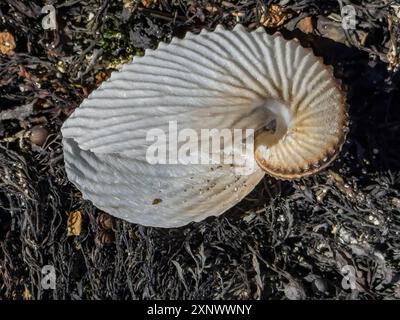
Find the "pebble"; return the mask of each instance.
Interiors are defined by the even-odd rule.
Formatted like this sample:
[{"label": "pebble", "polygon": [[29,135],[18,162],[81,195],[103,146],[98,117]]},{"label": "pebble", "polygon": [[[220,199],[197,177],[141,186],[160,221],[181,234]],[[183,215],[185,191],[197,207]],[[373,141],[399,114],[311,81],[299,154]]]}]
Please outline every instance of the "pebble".
[{"label": "pebble", "polygon": [[41,126],[35,126],[30,130],[30,134],[29,138],[31,143],[40,146],[42,146],[45,142],[47,138],[49,133],[47,129]]}]

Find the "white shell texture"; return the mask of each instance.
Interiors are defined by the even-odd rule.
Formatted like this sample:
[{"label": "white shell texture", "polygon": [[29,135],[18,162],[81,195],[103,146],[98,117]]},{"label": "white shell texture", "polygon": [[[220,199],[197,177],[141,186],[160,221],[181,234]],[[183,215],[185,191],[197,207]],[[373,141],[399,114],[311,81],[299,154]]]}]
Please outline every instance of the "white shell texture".
[{"label": "white shell texture", "polygon": [[149,164],[145,159],[146,149],[153,143],[146,140],[146,133],[154,127],[168,131],[169,121],[177,121],[181,128],[190,128],[198,131],[203,128],[216,128],[259,129],[266,125],[268,114],[264,106],[269,101],[281,101],[295,114],[302,111],[303,124],[310,137],[309,141],[293,142],[285,152],[296,154],[288,159],[279,151],[275,161],[288,161],[301,170],[308,170],[308,162],[303,169],[296,161],[301,162],[310,154],[321,152],[323,148],[332,150],[343,138],[340,125],[343,115],[342,94],[329,69],[309,50],[304,48],[296,41],[288,41],[280,36],[270,36],[261,29],[248,33],[240,24],[232,32],[218,26],[214,32],[203,31],[198,35],[188,33],[184,39],[173,39],[170,44],[161,43],[156,50],[146,50],[145,57],[135,57],[132,63],[125,65],[120,72],[115,72],[77,108],[62,128],[65,162],[68,177],[81,191],[85,199],[89,199],[99,208],[119,218],[144,225],[162,227],[177,227],[212,216],[220,215],[244,198],[259,183],[265,172],[258,167],[252,175],[237,175],[232,165],[213,165]]}]

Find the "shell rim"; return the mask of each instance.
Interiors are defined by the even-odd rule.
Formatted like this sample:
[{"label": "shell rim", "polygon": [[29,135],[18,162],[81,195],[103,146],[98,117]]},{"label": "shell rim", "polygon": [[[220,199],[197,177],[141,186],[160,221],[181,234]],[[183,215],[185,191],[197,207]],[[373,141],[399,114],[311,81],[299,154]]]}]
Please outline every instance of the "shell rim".
[{"label": "shell rim", "polygon": [[332,65],[326,65],[324,62],[322,57],[315,54],[311,47],[303,47],[297,38],[287,40],[279,31],[270,36],[277,37],[281,37],[286,41],[292,41],[296,42],[300,45],[307,51],[313,54],[318,59],[321,64],[329,73],[331,78],[334,79],[334,84],[337,90],[340,94],[339,108],[341,116],[339,123],[341,129],[338,137],[338,141],[335,146],[331,144],[324,152],[321,152],[321,157],[314,162],[310,161],[310,165],[308,169],[303,168],[302,170],[280,170],[272,166],[268,166],[268,162],[262,159],[258,159],[255,153],[255,158],[257,163],[263,171],[265,171],[268,175],[281,180],[294,180],[303,178],[311,175],[323,170],[331,164],[335,160],[336,160],[341,151],[346,140],[347,134],[349,130],[349,116],[347,110],[346,90],[341,80],[336,78],[334,74],[334,69]]}]

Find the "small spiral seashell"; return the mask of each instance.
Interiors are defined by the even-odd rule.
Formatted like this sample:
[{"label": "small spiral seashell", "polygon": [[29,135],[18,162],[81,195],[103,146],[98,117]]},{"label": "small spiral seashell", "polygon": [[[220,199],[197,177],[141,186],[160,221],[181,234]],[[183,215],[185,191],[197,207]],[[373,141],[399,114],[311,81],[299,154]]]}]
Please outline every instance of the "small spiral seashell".
[{"label": "small spiral seashell", "polygon": [[[268,35],[262,28],[249,33],[239,24],[231,32],[219,26],[214,32],[202,31],[198,36],[190,33],[183,39],[173,39],[170,44],[161,43],[156,50],[146,50],[145,57],[135,57],[132,63],[125,65],[120,72],[116,72],[84,101],[64,124],[62,129],[66,170],[69,178],[82,192],[84,198],[91,200],[101,210],[130,222],[159,227],[175,227],[221,214],[244,198],[258,183],[266,173],[280,179],[293,179],[307,176],[324,168],[336,157],[345,139],[347,124],[344,95],[330,67],[324,65],[321,59],[294,40],[287,41],[280,35]],[[180,128],[189,128],[198,133],[204,128],[254,130],[254,157],[257,165],[249,175],[238,174],[235,164],[184,164],[177,162],[151,164],[146,157],[147,151],[154,141],[148,141],[147,134],[152,128],[168,133],[170,121],[176,121]],[[199,143],[204,142],[199,134]],[[185,141],[178,141],[181,147]]]}]

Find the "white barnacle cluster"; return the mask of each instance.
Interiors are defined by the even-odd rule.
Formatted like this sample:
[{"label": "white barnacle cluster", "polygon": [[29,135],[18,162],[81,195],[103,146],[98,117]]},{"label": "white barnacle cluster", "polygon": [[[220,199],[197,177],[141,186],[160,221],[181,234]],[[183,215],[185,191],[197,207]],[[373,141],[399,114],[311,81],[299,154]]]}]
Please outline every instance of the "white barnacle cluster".
[{"label": "white barnacle cluster", "polygon": [[[87,98],[63,125],[62,130],[66,171],[70,180],[81,190],[83,197],[90,200],[99,208],[115,216],[134,223],[162,227],[177,227],[212,216],[220,215],[240,201],[256,186],[266,173],[281,179],[294,179],[312,174],[324,168],[336,157],[345,139],[347,124],[344,95],[330,67],[324,65],[321,59],[294,40],[287,41],[280,35],[268,35],[262,28],[250,33],[239,25],[230,31],[218,26],[214,32],[204,31],[197,35],[189,33],[182,39],[174,39],[168,44],[161,43],[156,50],[147,50],[143,57],[138,57],[115,73]],[[252,156],[257,164],[246,174],[240,174],[235,163],[179,163],[149,163],[146,155],[155,142],[147,137],[149,130],[167,132],[172,121],[189,130],[198,141],[175,138],[177,152],[185,147],[190,152],[194,144],[199,145],[205,142],[201,134],[201,129],[253,131]],[[172,144],[167,135],[158,140],[160,153],[164,142],[169,151]],[[213,149],[203,149],[195,151],[202,156],[217,152]],[[248,154],[239,156],[248,159]]]}]

